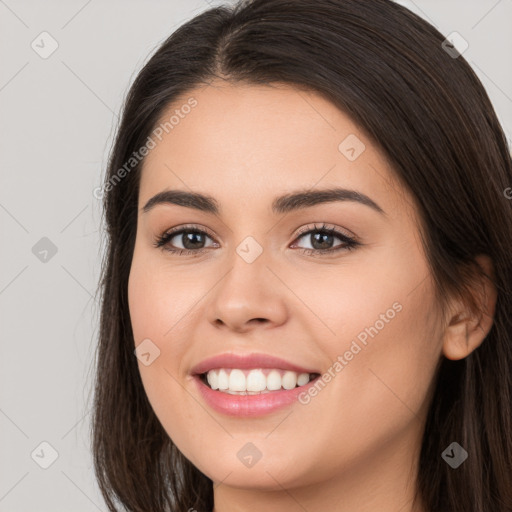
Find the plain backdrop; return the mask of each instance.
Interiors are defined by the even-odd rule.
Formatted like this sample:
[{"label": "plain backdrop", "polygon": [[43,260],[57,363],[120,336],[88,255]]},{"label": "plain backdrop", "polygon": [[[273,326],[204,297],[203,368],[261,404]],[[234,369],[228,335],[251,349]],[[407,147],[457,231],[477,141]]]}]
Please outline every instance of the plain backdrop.
[{"label": "plain backdrop", "polygon": [[[1,230],[0,273],[0,512],[91,512],[107,510],[95,482],[90,451],[90,403],[94,369],[91,365],[98,331],[99,305],[94,298],[100,270],[101,205],[91,192],[101,184],[122,101],[137,72],[161,42],[182,23],[219,2],[200,0],[141,1],[73,0],[66,1],[0,0],[0,226]],[[489,93],[509,140],[512,129],[512,0],[404,0],[400,2],[430,22],[445,35],[458,31],[470,45],[464,54]]]}]

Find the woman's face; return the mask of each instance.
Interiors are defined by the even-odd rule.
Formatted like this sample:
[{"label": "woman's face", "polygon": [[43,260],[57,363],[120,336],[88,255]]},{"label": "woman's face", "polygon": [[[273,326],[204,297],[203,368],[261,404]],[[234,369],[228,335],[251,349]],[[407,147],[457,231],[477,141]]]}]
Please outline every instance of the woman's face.
[{"label": "woman's face", "polygon": [[[384,464],[409,475],[411,462],[418,453],[429,389],[443,344],[430,274],[420,242],[417,211],[410,195],[400,188],[381,152],[344,113],[320,96],[288,87],[213,84],[193,90],[166,112],[167,130],[156,129],[141,175],[137,232],[129,283],[129,307],[139,365],[145,391],[160,422],[182,453],[208,477],[227,486],[264,489],[293,488],[344,476],[354,483]],[[247,396],[209,389],[194,371],[209,368],[225,371],[216,380],[237,389],[261,385],[292,388]],[[145,212],[143,208],[154,195],[171,190],[213,197],[218,213],[198,208],[193,201],[157,202]],[[270,355],[286,362],[250,359],[243,362],[217,360],[197,369],[205,359],[225,355]],[[328,200],[318,192],[336,188],[351,190],[368,197],[375,205],[355,200],[355,196]],[[187,227],[190,231],[169,237],[165,246],[155,247],[156,239],[173,228]],[[293,389],[300,373],[318,373],[322,377]],[[275,200],[298,192],[317,198],[311,202]],[[349,250],[344,236],[358,242]],[[183,254],[169,252],[172,248],[191,251]],[[324,226],[339,233],[322,232]]]}]

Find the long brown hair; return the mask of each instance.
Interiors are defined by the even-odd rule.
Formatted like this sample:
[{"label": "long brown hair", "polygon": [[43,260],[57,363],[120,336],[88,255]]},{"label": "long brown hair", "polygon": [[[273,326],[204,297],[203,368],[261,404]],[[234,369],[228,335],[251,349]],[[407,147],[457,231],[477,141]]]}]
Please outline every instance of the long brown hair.
[{"label": "long brown hair", "polygon": [[[254,0],[207,10],[181,26],[157,50],[137,76],[126,98],[102,189],[107,241],[100,286],[102,302],[91,430],[96,478],[110,511],[210,511],[213,506],[213,482],[186,459],[169,438],[152,409],[143,388],[135,355],[127,298],[127,286],[137,227],[137,209],[141,162],[127,170],[126,162],[143,146],[170,102],[218,76],[235,83],[271,84],[280,82],[317,91],[349,115],[387,156],[400,182],[417,201],[422,223],[422,237],[440,305],[456,294],[478,312],[471,289],[481,268],[475,262],[476,255],[489,255],[494,267],[493,281],[498,291],[493,327],[480,347],[459,362],[442,358],[432,386],[434,390],[421,450],[417,488],[419,498],[429,512],[503,512],[512,510],[512,255],[512,202],[505,191],[512,186],[512,163],[505,135],[485,90],[463,56],[450,55],[443,47],[444,36],[424,20],[391,0]],[[455,471],[441,458],[441,452],[455,440],[470,454],[467,460]]]}]

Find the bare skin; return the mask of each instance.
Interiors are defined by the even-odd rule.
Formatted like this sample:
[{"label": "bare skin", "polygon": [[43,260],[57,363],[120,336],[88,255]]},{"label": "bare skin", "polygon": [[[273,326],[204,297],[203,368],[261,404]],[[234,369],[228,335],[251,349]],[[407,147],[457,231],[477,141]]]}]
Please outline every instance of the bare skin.
[{"label": "bare skin", "polygon": [[[170,114],[192,96],[198,104],[148,153],[141,176],[138,224],[128,292],[135,346],[148,337],[161,353],[149,366],[138,364],[148,398],[164,428],[183,454],[214,482],[215,512],[253,511],[428,512],[412,505],[419,451],[436,363],[442,355],[454,359],[465,357],[481,343],[491,328],[496,294],[488,285],[481,291],[487,314],[478,319],[468,314],[463,304],[453,301],[448,320],[443,323],[433,292],[433,284],[419,237],[419,217],[413,198],[398,185],[384,156],[351,119],[319,95],[287,86],[276,87],[233,85],[218,81],[190,92],[169,109]],[[222,353],[267,353],[326,373],[367,327],[379,330],[316,395],[306,404],[298,403],[257,418],[230,417],[210,409],[198,392],[190,374],[191,368],[205,358]],[[276,215],[271,210],[273,198],[299,190],[314,190],[336,186],[364,193],[382,208],[384,214],[356,201],[335,201]],[[174,254],[153,245],[156,238],[171,228],[191,225],[208,231],[200,255]],[[152,196],[169,188],[203,193],[216,199],[221,211],[216,215],[173,204],[159,204],[144,214],[142,208]],[[324,223],[361,243],[357,247],[324,254],[305,254],[301,249],[315,250],[311,234],[298,236],[300,228],[317,228]],[[365,149],[353,162],[337,147],[351,133],[364,143]],[[250,235],[264,251],[249,264],[235,250]],[[250,441],[263,453],[260,460],[248,469],[236,455]],[[171,239],[174,249],[184,248],[182,234]],[[344,247],[343,240],[334,236],[330,248]]]}]

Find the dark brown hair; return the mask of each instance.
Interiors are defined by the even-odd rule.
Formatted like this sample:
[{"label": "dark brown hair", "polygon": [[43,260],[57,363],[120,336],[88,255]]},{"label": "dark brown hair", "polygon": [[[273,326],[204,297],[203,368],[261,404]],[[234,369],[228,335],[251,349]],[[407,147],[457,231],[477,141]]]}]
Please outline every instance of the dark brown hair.
[{"label": "dark brown hair", "polygon": [[[389,0],[254,0],[207,10],[180,27],[157,50],[137,76],[127,96],[105,178],[103,203],[107,234],[101,281],[102,300],[92,430],[94,465],[99,486],[109,509],[150,512],[199,510],[208,512],[213,506],[212,482],[184,457],[169,438],[152,409],[143,388],[137,365],[127,299],[127,286],[136,234],[140,163],[113,184],[112,178],[144,143],[169,105],[196,87],[220,77],[234,83],[265,84],[284,83],[320,93],[354,120],[389,160],[401,185],[412,194],[421,215],[422,239],[441,307],[451,295],[462,299],[476,312],[479,307],[471,291],[482,268],[475,264],[475,255],[489,255],[495,271],[491,278],[498,291],[494,323],[482,345],[462,361],[452,361],[442,357],[432,386],[433,394],[421,450],[417,487],[419,500],[429,512],[503,512],[512,510],[512,294],[512,201],[506,198],[505,190],[512,185],[512,163],[506,139],[486,91],[462,55],[455,58],[441,47],[445,37],[423,19]],[[441,457],[442,451],[455,440],[470,454],[467,460],[455,471]]]}]

